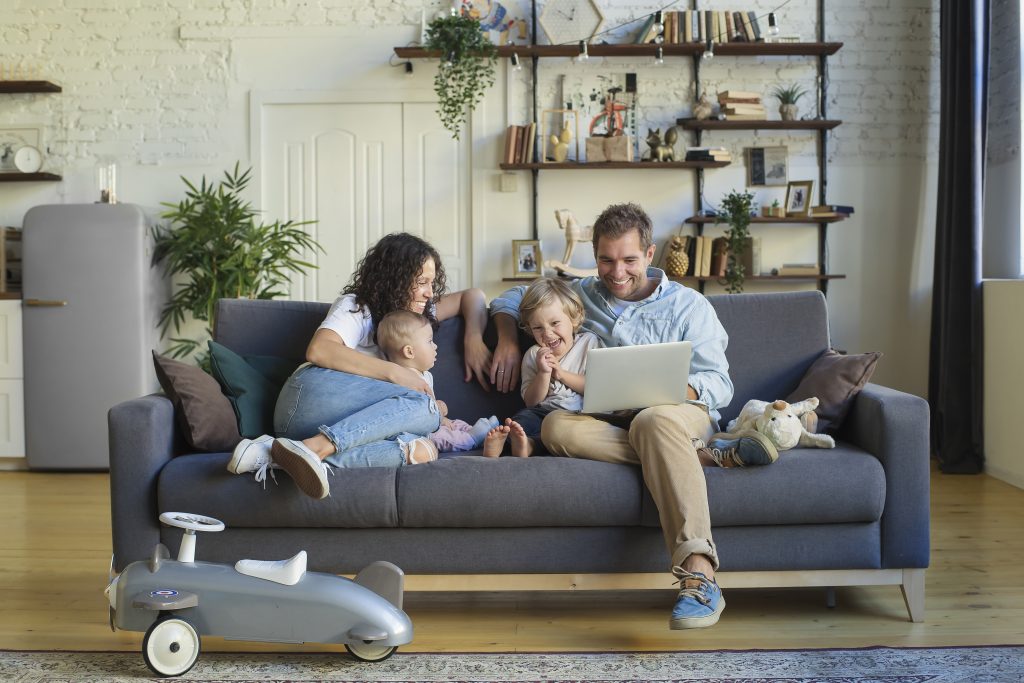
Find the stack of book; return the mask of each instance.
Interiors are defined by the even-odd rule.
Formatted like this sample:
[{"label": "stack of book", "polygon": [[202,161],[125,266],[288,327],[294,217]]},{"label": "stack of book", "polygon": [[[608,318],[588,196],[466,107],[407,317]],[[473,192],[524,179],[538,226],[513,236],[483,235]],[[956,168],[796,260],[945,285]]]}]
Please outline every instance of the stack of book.
[{"label": "stack of book", "polygon": [[840,205],[820,205],[810,207],[810,217],[831,218],[844,218],[848,217],[854,213],[854,209],[852,206]]},{"label": "stack of book", "polygon": [[664,44],[697,43],[755,42],[764,40],[757,12],[751,11],[704,10],[663,11],[663,28],[655,24],[655,14],[649,15],[636,36],[636,44],[655,43],[660,34]]},{"label": "stack of book", "polygon": [[821,271],[818,263],[784,263],[778,270],[779,276],[800,276],[819,275]]},{"label": "stack of book", "polygon": [[[706,277],[719,278],[725,276],[728,265],[729,252],[727,239],[723,237],[713,238],[705,235],[697,236],[681,235],[688,258],[689,265],[684,277]],[[745,249],[739,260],[744,265],[746,278],[761,274],[761,237],[748,237]]]},{"label": "stack of book", "polygon": [[533,162],[534,141],[536,136],[536,123],[531,123],[527,125],[510,125],[507,130],[502,161],[506,164],[521,164]]},{"label": "stack of book", "polygon": [[721,112],[727,120],[763,120],[767,118],[766,110],[759,94],[755,92],[732,90],[717,93]]},{"label": "stack of book", "polygon": [[687,147],[685,157],[685,161],[722,162],[731,163],[732,159],[731,154],[725,147]]}]

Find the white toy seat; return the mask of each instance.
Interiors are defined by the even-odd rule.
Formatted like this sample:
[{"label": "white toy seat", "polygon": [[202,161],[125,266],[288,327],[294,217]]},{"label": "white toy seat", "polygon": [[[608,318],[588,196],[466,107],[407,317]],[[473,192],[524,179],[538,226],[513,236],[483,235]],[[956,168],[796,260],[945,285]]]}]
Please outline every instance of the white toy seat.
[{"label": "white toy seat", "polygon": [[303,550],[290,559],[275,561],[266,561],[246,559],[240,560],[235,564],[235,570],[241,574],[267,580],[285,585],[295,585],[306,572],[307,562],[307,553]]}]

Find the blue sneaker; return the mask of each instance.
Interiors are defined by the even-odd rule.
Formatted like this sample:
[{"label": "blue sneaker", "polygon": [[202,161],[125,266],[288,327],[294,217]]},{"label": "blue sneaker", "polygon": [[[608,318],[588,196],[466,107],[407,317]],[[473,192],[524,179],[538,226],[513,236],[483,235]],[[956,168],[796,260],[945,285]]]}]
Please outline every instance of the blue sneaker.
[{"label": "blue sneaker", "polygon": [[708,579],[703,573],[692,573],[676,568],[681,586],[670,620],[670,628],[674,630],[709,627],[717,623],[726,605],[719,586],[713,579]]},{"label": "blue sneaker", "polygon": [[768,465],[774,463],[778,458],[778,450],[768,437],[754,430],[742,430],[735,433],[718,433],[713,435],[702,450],[699,445],[697,450],[702,451],[721,467],[742,467]]}]

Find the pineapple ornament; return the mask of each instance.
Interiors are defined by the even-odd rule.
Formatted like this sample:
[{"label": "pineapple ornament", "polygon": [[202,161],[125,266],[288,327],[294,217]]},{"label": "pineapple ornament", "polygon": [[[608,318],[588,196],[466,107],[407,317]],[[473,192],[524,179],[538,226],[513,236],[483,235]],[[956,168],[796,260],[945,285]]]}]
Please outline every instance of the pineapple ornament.
[{"label": "pineapple ornament", "polygon": [[684,240],[679,236],[673,236],[669,241],[667,247],[667,252],[665,258],[665,271],[671,277],[684,277],[689,267],[689,260],[685,249]]}]

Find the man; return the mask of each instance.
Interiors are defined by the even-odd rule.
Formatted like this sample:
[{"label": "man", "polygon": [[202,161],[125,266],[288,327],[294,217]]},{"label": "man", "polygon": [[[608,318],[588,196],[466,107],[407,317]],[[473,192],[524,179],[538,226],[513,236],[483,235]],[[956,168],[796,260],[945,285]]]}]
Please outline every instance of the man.
[{"label": "man", "polygon": [[[593,244],[599,275],[574,281],[572,285],[585,303],[585,328],[599,336],[607,347],[688,340],[694,344],[685,404],[653,407],[638,412],[626,429],[595,416],[563,411],[552,412],[542,423],[542,442],[555,455],[639,465],[657,507],[673,571],[682,585],[669,623],[673,630],[715,625],[726,604],[713,575],[719,563],[712,536],[706,486],[702,465],[731,467],[769,464],[778,458],[777,451],[768,439],[753,431],[731,436],[717,433],[718,408],[728,405],[734,393],[726,358],[727,335],[711,305],[701,294],[669,280],[662,270],[651,267],[655,250],[650,217],[636,204],[610,205],[593,224]],[[514,388],[519,369],[517,334],[518,306],[524,288],[508,290],[490,304],[500,338],[492,367],[492,380],[503,392]]]}]

